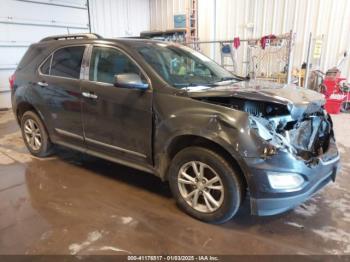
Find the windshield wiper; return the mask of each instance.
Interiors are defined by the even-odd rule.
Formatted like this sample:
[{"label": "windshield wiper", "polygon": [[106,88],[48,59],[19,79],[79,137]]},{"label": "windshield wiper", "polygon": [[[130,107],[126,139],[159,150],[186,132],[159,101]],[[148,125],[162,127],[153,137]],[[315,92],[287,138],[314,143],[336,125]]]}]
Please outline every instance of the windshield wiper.
[{"label": "windshield wiper", "polygon": [[222,85],[221,82],[230,82],[230,83],[234,81],[239,81],[236,78],[232,77],[224,77],[220,78],[214,81],[209,83],[209,84],[213,86]]},{"label": "windshield wiper", "polygon": [[192,83],[175,83],[172,85],[176,87],[180,87],[184,88],[189,87],[198,86],[198,84]]},{"label": "windshield wiper", "polygon": [[221,77],[219,81],[226,81],[233,80],[237,80],[237,78],[233,77],[222,77],[222,79]]},{"label": "windshield wiper", "polygon": [[182,83],[180,84],[177,83],[173,84],[175,87],[179,87],[183,90],[190,91],[197,91],[204,90],[212,88],[212,86],[208,86],[207,84],[202,84],[186,83]]},{"label": "windshield wiper", "polygon": [[210,83],[213,85],[219,84],[218,85],[220,84],[218,83],[230,81],[233,82],[233,81],[238,82],[248,80],[242,77],[234,76],[236,77],[223,77],[214,82]]},{"label": "windshield wiper", "polygon": [[224,77],[220,78],[218,81],[213,82],[215,83],[227,81],[239,80],[237,78],[233,77]]},{"label": "windshield wiper", "polygon": [[207,88],[213,87],[212,83],[174,83],[173,85],[180,88],[185,89],[193,87],[197,87],[205,89],[204,88],[204,87]]}]

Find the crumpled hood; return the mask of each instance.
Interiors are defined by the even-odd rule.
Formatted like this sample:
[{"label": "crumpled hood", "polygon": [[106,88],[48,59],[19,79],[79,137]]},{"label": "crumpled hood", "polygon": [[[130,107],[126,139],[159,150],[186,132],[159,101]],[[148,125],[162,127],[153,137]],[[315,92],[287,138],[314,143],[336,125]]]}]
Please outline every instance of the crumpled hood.
[{"label": "crumpled hood", "polygon": [[196,87],[188,91],[188,95],[194,98],[217,97],[233,97],[250,100],[254,100],[274,103],[283,104],[287,106],[293,118],[297,119],[298,118],[305,113],[311,113],[319,110],[325,103],[325,96],[314,91],[293,85],[272,83],[274,82],[250,80],[248,81],[244,81],[229,85],[218,86],[207,89]]}]

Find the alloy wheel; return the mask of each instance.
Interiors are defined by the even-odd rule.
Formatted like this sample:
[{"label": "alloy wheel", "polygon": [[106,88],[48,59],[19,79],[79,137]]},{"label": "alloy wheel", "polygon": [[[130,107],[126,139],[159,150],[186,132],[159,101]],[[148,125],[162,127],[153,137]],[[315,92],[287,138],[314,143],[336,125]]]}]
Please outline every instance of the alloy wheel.
[{"label": "alloy wheel", "polygon": [[40,129],[38,124],[32,119],[27,119],[24,124],[24,132],[25,138],[28,144],[32,150],[36,151],[40,149],[42,145],[42,137]]},{"label": "alloy wheel", "polygon": [[184,164],[180,169],[178,175],[178,187],[181,195],[186,202],[190,206],[197,211],[204,213],[210,213],[214,212],[221,207],[224,199],[224,187],[222,181],[220,177],[215,170],[208,165],[199,161],[192,161]]}]

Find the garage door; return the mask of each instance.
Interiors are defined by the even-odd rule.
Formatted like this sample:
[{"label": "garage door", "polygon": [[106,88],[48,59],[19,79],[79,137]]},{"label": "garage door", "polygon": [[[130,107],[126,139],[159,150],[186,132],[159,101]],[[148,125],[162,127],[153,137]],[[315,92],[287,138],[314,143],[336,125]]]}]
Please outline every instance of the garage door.
[{"label": "garage door", "polygon": [[71,33],[84,32],[88,32],[88,13],[86,0],[21,0],[1,0],[0,17],[0,108],[10,107],[10,96],[8,79],[15,69],[21,58],[30,44],[37,41],[46,36],[50,35]]}]

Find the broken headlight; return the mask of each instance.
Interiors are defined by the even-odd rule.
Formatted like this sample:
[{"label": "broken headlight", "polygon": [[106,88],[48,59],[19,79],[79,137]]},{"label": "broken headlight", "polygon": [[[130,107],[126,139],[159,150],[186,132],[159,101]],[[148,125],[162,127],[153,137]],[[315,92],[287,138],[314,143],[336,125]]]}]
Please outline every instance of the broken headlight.
[{"label": "broken headlight", "polygon": [[263,152],[264,156],[270,156],[276,154],[277,150],[275,146],[271,143],[273,139],[273,136],[269,130],[265,125],[268,125],[269,123],[267,120],[263,119],[259,119],[255,117],[251,116],[249,118],[251,131],[252,130],[254,130],[258,136],[262,138],[264,141],[268,142],[265,147]]}]

